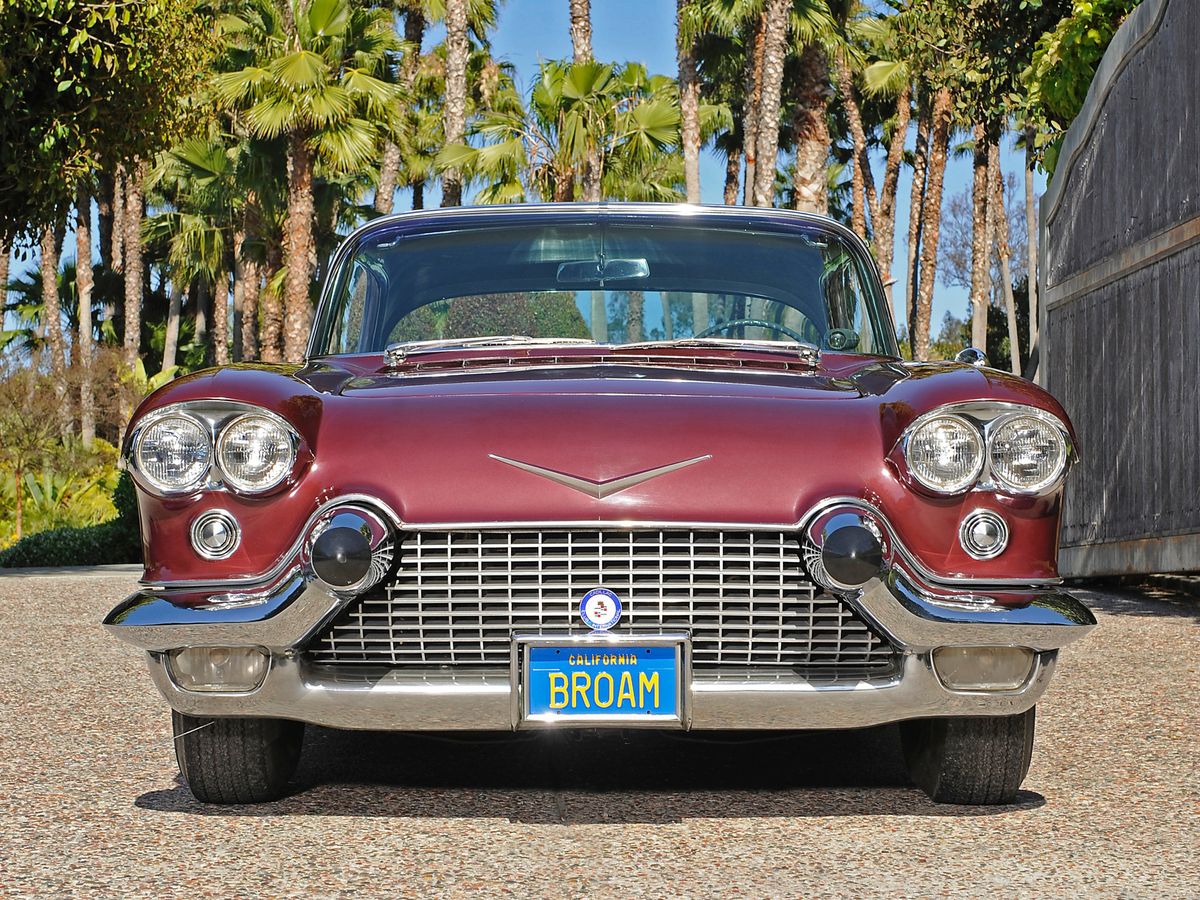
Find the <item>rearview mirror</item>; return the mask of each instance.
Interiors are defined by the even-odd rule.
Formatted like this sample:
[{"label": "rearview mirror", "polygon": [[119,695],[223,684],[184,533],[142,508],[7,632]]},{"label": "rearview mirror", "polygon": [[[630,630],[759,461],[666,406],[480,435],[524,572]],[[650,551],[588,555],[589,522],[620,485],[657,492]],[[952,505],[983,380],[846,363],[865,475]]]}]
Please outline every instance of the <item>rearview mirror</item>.
[{"label": "rearview mirror", "polygon": [[558,267],[556,279],[558,283],[575,284],[596,284],[603,287],[607,281],[622,281],[648,278],[650,273],[648,261],[644,259],[633,259],[582,260],[564,262]]}]

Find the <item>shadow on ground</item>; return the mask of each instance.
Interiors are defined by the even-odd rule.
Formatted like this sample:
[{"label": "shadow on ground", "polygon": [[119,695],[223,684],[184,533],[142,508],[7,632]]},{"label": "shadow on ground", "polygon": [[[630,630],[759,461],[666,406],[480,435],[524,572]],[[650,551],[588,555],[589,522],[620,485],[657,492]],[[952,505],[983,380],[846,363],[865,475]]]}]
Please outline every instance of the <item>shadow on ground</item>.
[{"label": "shadow on ground", "polygon": [[1190,618],[1200,623],[1200,579],[1188,578],[1168,578],[1160,576],[1152,579],[1119,579],[1080,581],[1069,585],[1067,590],[1093,610],[1110,614],[1139,617],[1167,617]]},{"label": "shadow on ground", "polygon": [[255,806],[209,807],[196,802],[180,779],[172,789],[148,792],[135,800],[145,810],[206,815],[308,815],[469,818],[496,818],[531,824],[643,823],[664,824],[695,818],[811,817],[873,815],[979,816],[1040,807],[1045,801],[1041,795],[1023,791],[1013,807],[959,807],[936,805],[909,784],[904,772],[897,727],[858,731],[767,735],[676,735],[658,732],[458,736],[347,732],[309,728],[294,795],[279,802]]}]

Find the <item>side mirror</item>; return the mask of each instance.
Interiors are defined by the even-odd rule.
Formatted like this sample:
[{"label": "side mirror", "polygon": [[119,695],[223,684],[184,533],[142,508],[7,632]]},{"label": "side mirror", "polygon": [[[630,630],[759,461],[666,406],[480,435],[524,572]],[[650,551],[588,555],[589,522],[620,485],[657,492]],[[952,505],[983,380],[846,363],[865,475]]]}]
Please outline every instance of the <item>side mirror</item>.
[{"label": "side mirror", "polygon": [[956,354],[955,361],[979,367],[988,366],[988,360],[984,352],[974,347],[968,347]]}]

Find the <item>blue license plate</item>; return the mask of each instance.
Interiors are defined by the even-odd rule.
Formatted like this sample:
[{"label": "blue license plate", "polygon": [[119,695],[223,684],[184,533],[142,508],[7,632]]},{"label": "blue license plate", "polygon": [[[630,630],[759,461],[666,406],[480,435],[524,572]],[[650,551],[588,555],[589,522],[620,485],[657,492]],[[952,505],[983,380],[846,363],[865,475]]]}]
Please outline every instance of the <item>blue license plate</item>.
[{"label": "blue license plate", "polygon": [[528,648],[526,678],[527,716],[544,719],[566,717],[581,719],[619,716],[648,719],[679,719],[679,668],[677,646],[582,646],[532,646]]}]

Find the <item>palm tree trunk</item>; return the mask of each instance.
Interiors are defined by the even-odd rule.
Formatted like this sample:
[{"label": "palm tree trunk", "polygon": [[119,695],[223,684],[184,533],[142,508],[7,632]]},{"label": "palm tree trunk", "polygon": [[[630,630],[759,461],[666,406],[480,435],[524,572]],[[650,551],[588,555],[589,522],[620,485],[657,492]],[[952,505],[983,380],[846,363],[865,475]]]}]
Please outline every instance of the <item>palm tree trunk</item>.
[{"label": "palm tree trunk", "polygon": [[113,222],[111,232],[111,246],[109,251],[110,265],[113,271],[118,274],[123,274],[124,268],[124,257],[123,252],[125,236],[125,189],[126,181],[124,164],[117,164],[113,178],[112,199]]},{"label": "palm tree trunk", "polygon": [[112,243],[114,218],[113,195],[115,180],[109,173],[101,171],[97,173],[97,190],[94,198],[97,206],[97,217],[96,228],[102,268],[109,270],[112,266]]},{"label": "palm tree trunk", "polygon": [[591,62],[593,58],[592,43],[592,30],[590,18],[590,0],[570,0],[569,4],[570,14],[570,30],[573,52],[573,59],[575,63]]},{"label": "palm tree trunk", "polygon": [[277,287],[277,276],[282,267],[282,247],[276,240],[268,243],[263,293],[261,297],[262,315],[260,335],[260,352],[262,361],[270,363],[279,363],[283,361],[283,311],[281,295]]},{"label": "palm tree trunk", "polygon": [[990,242],[988,212],[989,141],[985,125],[977,124],[974,128],[974,135],[972,199],[972,257],[969,301],[971,308],[971,346],[982,350],[986,349],[987,327],[987,317],[990,271]]},{"label": "palm tree trunk", "polygon": [[746,169],[743,193],[743,205],[752,205],[757,162],[758,115],[762,86],[763,52],[763,38],[765,31],[765,13],[760,13],[754,17],[753,28],[748,35],[746,46],[745,67],[743,73],[743,103],[742,116],[743,146],[746,159]]},{"label": "palm tree trunk", "polygon": [[930,111],[920,99],[910,201],[910,214],[907,241],[907,322],[910,352],[915,358],[915,335],[914,324],[916,317],[920,279],[918,263],[922,238],[922,214],[928,177],[929,140],[931,127]]},{"label": "palm tree trunk", "polygon": [[692,294],[692,337],[698,334],[709,328],[709,320],[710,312],[708,296],[700,294]]},{"label": "palm tree trunk", "polygon": [[193,283],[194,315],[193,344],[205,347],[204,364],[211,365],[213,358],[213,348],[209,339],[210,333],[211,292],[207,281],[201,278]]},{"label": "palm tree trunk", "polygon": [[696,0],[677,0],[677,56],[679,75],[681,137],[687,202],[692,203],[701,203],[699,159],[701,144],[701,132],[699,114],[700,86],[694,49],[694,42],[691,32],[693,24],[690,20],[697,14]]},{"label": "palm tree trunk", "polygon": [[[258,354],[257,341],[258,311],[260,287],[260,274],[258,262],[245,258],[244,249],[247,232],[244,228],[235,233],[234,242],[235,316],[234,357],[237,362],[255,360]],[[248,208],[244,221],[252,219]]]},{"label": "palm tree trunk", "polygon": [[167,371],[176,365],[177,352],[184,291],[184,287],[179,278],[172,277],[167,317],[165,328],[162,370]]},{"label": "palm tree trunk", "polygon": [[[821,214],[828,212],[828,173],[827,168],[830,139],[827,121],[828,86],[827,58],[818,44],[811,44],[804,49],[800,62],[793,113],[793,129],[796,146],[796,154],[793,187],[795,209]],[[861,206],[856,193],[855,206]]]},{"label": "palm tree trunk", "polygon": [[284,303],[283,356],[288,363],[299,363],[303,359],[310,328],[312,312],[310,293],[312,276],[316,262],[314,240],[313,156],[303,133],[293,132],[289,137],[288,186],[288,207],[284,241],[284,263],[286,267]]},{"label": "palm tree trunk", "polygon": [[742,153],[741,149],[737,147],[731,147],[728,152],[726,166],[723,199],[724,205],[736,205],[740,178]]},{"label": "palm tree trunk", "polygon": [[11,247],[7,241],[0,240],[0,307],[6,306],[7,301],[9,274],[11,259]]},{"label": "palm tree trunk", "polygon": [[928,173],[923,206],[921,273],[914,326],[916,359],[926,360],[929,354],[932,301],[935,282],[942,200],[952,107],[952,99],[948,89],[940,88],[934,97]]},{"label": "palm tree trunk", "polygon": [[866,241],[866,207],[864,202],[865,192],[865,185],[863,175],[863,167],[856,155],[852,161],[851,172],[851,228],[862,240]]},{"label": "palm tree trunk", "polygon": [[608,340],[608,322],[604,291],[591,291],[590,299],[591,305],[591,333],[593,341],[605,344]]},{"label": "palm tree trunk", "polygon": [[412,203],[412,210],[424,210],[424,191],[425,185],[423,180],[415,182],[411,185],[413,194]]},{"label": "palm tree trunk", "polygon": [[212,307],[214,363],[218,366],[229,365],[229,286],[227,273],[218,271],[213,280]]},{"label": "palm tree trunk", "polygon": [[[866,228],[865,215],[869,210],[872,229],[878,234],[881,222],[880,204],[876,194],[867,145],[866,137],[853,80],[853,74],[844,52],[839,52],[837,56],[838,76],[839,85],[855,151],[854,167],[862,187],[861,196],[867,201],[862,211],[863,227],[860,236],[866,239]],[[860,205],[856,195],[856,209]]]},{"label": "palm tree trunk", "polygon": [[126,179],[123,230],[124,268],[124,355],[126,364],[132,368],[140,353],[141,310],[144,290],[144,263],[141,230],[144,213],[143,187],[147,172],[147,163],[141,159],[134,159]]},{"label": "palm tree trunk", "polygon": [[643,324],[645,296],[643,291],[629,291],[628,304],[628,326],[626,340],[631,343],[641,342],[644,338],[644,331]]},{"label": "palm tree trunk", "polygon": [[992,194],[991,201],[994,206],[994,235],[1000,267],[1001,287],[1005,301],[1010,349],[1011,373],[1021,374],[1020,355],[1020,340],[1010,266],[1011,252],[1008,236],[1009,222],[1004,201],[1004,178],[999,156],[999,144],[993,144],[989,149],[989,165]]},{"label": "palm tree trunk", "polygon": [[1038,341],[1039,320],[1037,275],[1039,256],[1038,226],[1035,202],[1034,179],[1034,129],[1030,126],[1025,129],[1025,164],[1024,168],[1025,212],[1027,235],[1027,274],[1029,317],[1029,356],[1031,360]]},{"label": "palm tree trunk", "polygon": [[43,310],[41,317],[50,358],[50,368],[54,391],[58,401],[58,413],[63,434],[67,434],[68,416],[66,400],[65,350],[58,280],[58,267],[61,242],[58,231],[55,226],[47,226],[42,233],[40,248],[40,268]]},{"label": "palm tree trunk", "polygon": [[394,197],[397,186],[401,161],[401,155],[399,147],[393,141],[386,141],[384,145],[377,188],[374,201],[374,209],[382,215],[390,214],[393,210],[394,204]]},{"label": "palm tree trunk", "polygon": [[774,186],[777,164],[781,99],[791,4],[788,0],[766,0],[764,11],[766,22],[763,39],[762,93],[758,110],[756,166],[753,197],[755,206],[770,207],[774,205]]},{"label": "palm tree trunk", "polygon": [[895,123],[889,146],[880,198],[879,220],[875,230],[876,257],[882,275],[889,306],[894,309],[892,302],[892,287],[893,277],[891,271],[894,259],[896,214],[896,199],[900,172],[911,114],[911,89],[906,85],[897,99]]},{"label": "palm tree trunk", "polygon": [[76,339],[78,365],[80,370],[80,430],[84,447],[91,448],[95,437],[95,408],[92,366],[93,357],[92,310],[93,283],[91,221],[91,195],[85,184],[81,183],[77,190],[76,207],[76,290],[78,302],[78,333]]},{"label": "palm tree trunk", "polygon": [[[465,137],[465,124],[467,83],[466,72],[469,54],[468,33],[468,0],[446,0],[445,15],[446,38],[445,93],[443,119],[445,145],[462,143]],[[456,168],[450,168],[443,173],[442,207],[459,206],[462,202],[462,173]]]}]

